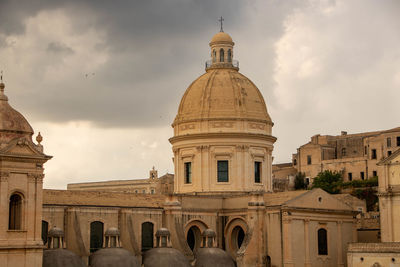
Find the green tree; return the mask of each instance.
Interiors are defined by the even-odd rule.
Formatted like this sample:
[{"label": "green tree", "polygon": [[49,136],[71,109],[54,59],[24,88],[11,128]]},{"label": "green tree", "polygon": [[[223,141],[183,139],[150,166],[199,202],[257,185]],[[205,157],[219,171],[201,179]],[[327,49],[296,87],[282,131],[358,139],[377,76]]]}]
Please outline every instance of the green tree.
[{"label": "green tree", "polygon": [[320,188],[324,190],[329,193],[335,194],[340,193],[341,187],[341,186],[343,182],[342,174],[336,171],[333,172],[329,170],[325,170],[325,171],[319,173],[314,179],[313,183],[312,188]]},{"label": "green tree", "polygon": [[306,189],[307,187],[307,185],[305,181],[305,173],[300,172],[298,173],[297,173],[294,180],[294,184],[295,190],[299,190]]}]

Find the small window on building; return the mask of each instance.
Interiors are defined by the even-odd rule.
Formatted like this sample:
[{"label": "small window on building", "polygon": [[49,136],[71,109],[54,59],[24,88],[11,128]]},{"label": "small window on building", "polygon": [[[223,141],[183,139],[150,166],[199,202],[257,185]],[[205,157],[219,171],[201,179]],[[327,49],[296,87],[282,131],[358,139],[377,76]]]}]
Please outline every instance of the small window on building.
[{"label": "small window on building", "polygon": [[367,150],[368,152],[367,147],[367,146],[364,146],[364,154],[367,155]]},{"label": "small window on building", "polygon": [[352,181],[352,174],[350,171],[348,174],[348,180],[351,181]]},{"label": "small window on building", "polygon": [[392,151],[388,151],[388,155],[389,157],[392,153]]},{"label": "small window on building", "polygon": [[221,47],[220,52],[220,62],[224,62],[224,51]]},{"label": "small window on building", "polygon": [[377,177],[377,171],[373,171],[373,177]]},{"label": "small window on building", "polygon": [[153,189],[151,189],[151,194],[154,194],[155,192],[155,190]]},{"label": "small window on building", "polygon": [[387,140],[387,147],[391,147],[391,137],[388,137]]},{"label": "small window on building", "polygon": [[42,230],[41,234],[43,243],[45,244],[47,243],[48,233],[48,227],[49,225],[47,221],[42,220]]},{"label": "small window on building", "polygon": [[254,165],[254,171],[255,169],[254,178],[254,182],[256,183],[260,183],[261,181],[261,162],[257,162],[257,160]]},{"label": "small window on building", "polygon": [[18,194],[14,194],[10,197],[9,206],[9,230],[21,230],[22,228],[22,197]]},{"label": "small window on building", "polygon": [[376,149],[372,149],[371,152],[371,159],[377,159],[377,153]]},{"label": "small window on building", "polygon": [[229,173],[228,171],[229,167],[228,160],[221,160],[217,161],[217,181],[220,182],[228,182],[229,180]]},{"label": "small window on building", "polygon": [[364,172],[360,172],[360,176],[363,181],[365,177],[364,175]]},{"label": "small window on building", "polygon": [[232,56],[231,49],[229,49],[228,52],[228,62],[232,62]]},{"label": "small window on building", "polygon": [[346,156],[346,148],[342,148],[342,157]]},{"label": "small window on building", "polygon": [[327,230],[323,228],[320,228],[318,231],[318,255],[328,255],[328,245],[327,234]]},{"label": "small window on building", "polygon": [[307,186],[307,188],[310,183],[310,178],[308,177],[306,177],[305,181]]},{"label": "small window on building", "polygon": [[146,190],[142,190],[142,193],[145,194],[146,192]]},{"label": "small window on building", "polygon": [[104,226],[103,222],[97,221],[95,221],[90,223],[90,252],[92,253],[102,248],[103,244],[103,240]]},{"label": "small window on building", "polygon": [[212,56],[213,62],[215,62],[217,57],[216,55],[216,51],[214,49],[213,52]]},{"label": "small window on building", "polygon": [[191,162],[185,162],[184,165],[184,171],[185,183],[188,184],[192,183],[192,179]]},{"label": "small window on building", "polygon": [[296,166],[297,164],[297,160],[295,159],[293,159],[293,165]]},{"label": "small window on building", "polygon": [[135,193],[138,193],[138,190],[135,190]]},{"label": "small window on building", "polygon": [[399,146],[400,146],[400,136],[396,137],[396,145]]},{"label": "small window on building", "polygon": [[309,165],[313,164],[312,163],[311,155],[307,155],[307,164]]}]

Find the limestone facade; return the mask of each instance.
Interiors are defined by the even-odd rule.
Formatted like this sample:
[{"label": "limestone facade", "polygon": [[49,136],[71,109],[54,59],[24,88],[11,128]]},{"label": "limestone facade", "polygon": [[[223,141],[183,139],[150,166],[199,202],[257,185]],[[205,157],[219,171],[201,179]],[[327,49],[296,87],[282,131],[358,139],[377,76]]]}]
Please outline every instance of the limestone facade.
[{"label": "limestone facade", "polygon": [[[161,227],[169,229],[172,246],[180,251],[190,260],[194,259],[201,242],[201,234],[207,229],[213,229],[216,233],[217,246],[227,251],[236,262],[238,267],[285,266],[346,266],[346,247],[348,243],[357,241],[356,216],[359,212],[359,203],[343,196],[333,196],[320,189],[272,193],[272,150],[276,138],[272,136],[272,122],[261,93],[251,81],[238,72],[238,63],[233,60],[233,41],[227,33],[219,32],[211,40],[211,61],[206,64],[206,73],[190,85],[183,97],[173,124],[174,135],[170,140],[174,154],[175,176],[158,177],[154,168],[150,173],[150,178],[145,181],[124,181],[72,184],[68,186],[68,190],[42,190],[43,165],[50,157],[43,154],[40,137],[36,146],[31,139],[33,131],[15,112],[12,117],[21,124],[17,130],[6,128],[17,123],[0,125],[1,148],[0,155],[1,164],[0,207],[5,215],[0,222],[0,260],[10,266],[41,266],[42,251],[48,229],[57,227],[64,231],[66,247],[81,257],[89,264],[89,256],[104,245],[104,230],[115,227],[121,232],[121,246],[141,258],[144,252],[153,247],[156,242],[154,234]],[[23,203],[11,211],[23,215],[20,224],[14,223],[18,229],[7,229],[13,217],[9,211],[10,201],[21,200],[14,203]],[[1,115],[13,113],[8,111],[0,110]],[[12,199],[14,193],[19,195]]]},{"label": "limestone facade", "polygon": [[349,266],[355,267],[362,266],[400,266],[400,222],[398,214],[400,214],[400,148],[387,157],[381,160],[378,164],[382,169],[382,175],[378,177],[379,183],[378,193],[380,213],[381,239],[382,243],[355,243],[349,245],[348,256]]},{"label": "limestone facade", "polygon": [[1,81],[0,86],[0,207],[0,260],[1,266],[8,267],[42,267],[43,245],[41,236],[42,200],[43,170],[44,172],[43,164],[51,158],[43,153],[43,148],[40,144],[41,140],[41,135],[37,137],[38,145],[32,141],[33,130],[25,118],[8,104],[8,99],[4,92],[5,86]]},{"label": "limestone facade", "polygon": [[[267,262],[272,266],[295,266],[300,263],[310,266],[331,266],[346,265],[346,243],[356,241],[356,223],[354,217],[357,213],[356,206],[351,207],[340,199],[321,190],[317,189],[310,191],[299,191],[275,193],[243,193],[239,195],[200,195],[176,194],[167,196],[134,194],[126,192],[54,190],[44,190],[43,217],[49,228],[56,226],[65,231],[67,248],[86,259],[90,254],[91,238],[94,234],[90,227],[93,222],[101,222],[104,229],[115,227],[120,229],[122,246],[141,258],[145,240],[144,233],[145,224],[151,223],[153,227],[153,245],[156,241],[154,235],[156,228],[165,227],[170,230],[172,246],[185,254],[189,259],[193,260],[195,252],[200,246],[202,232],[208,228],[216,229],[218,246],[228,252],[236,261],[239,266],[266,266]],[[327,255],[318,255],[318,231],[322,228],[327,230]]]},{"label": "limestone facade", "polygon": [[348,134],[344,132],[340,135],[336,136],[324,135],[316,135],[312,137],[310,142],[299,147],[296,154],[292,156],[292,163],[298,172],[304,172],[311,183],[313,178],[317,176],[319,172],[326,170],[338,171],[343,173],[344,181],[349,181],[359,179],[367,179],[376,176],[383,175],[383,168],[376,164],[381,160],[389,156],[400,147],[400,126],[389,130],[369,132],[354,134]]},{"label": "limestone facade", "polygon": [[84,190],[88,191],[92,190],[103,191],[122,191],[134,193],[139,194],[169,194],[173,193],[174,185],[174,175],[168,173],[158,178],[158,173],[154,166],[150,173],[149,178],[145,179],[119,180],[104,181],[94,182],[72,183],[67,185],[67,190]]}]

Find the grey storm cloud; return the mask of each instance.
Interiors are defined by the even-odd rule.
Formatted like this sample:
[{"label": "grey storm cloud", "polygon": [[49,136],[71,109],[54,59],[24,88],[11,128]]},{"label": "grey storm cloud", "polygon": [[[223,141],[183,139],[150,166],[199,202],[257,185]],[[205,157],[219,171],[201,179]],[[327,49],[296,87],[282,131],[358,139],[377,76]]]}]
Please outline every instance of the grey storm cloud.
[{"label": "grey storm cloud", "polygon": [[[62,58],[47,60],[43,58],[36,64],[34,77],[36,82],[32,83],[29,76],[22,77],[30,88],[19,88],[18,102],[25,107],[30,113],[43,120],[59,122],[77,120],[88,120],[100,126],[132,127],[165,125],[172,122],[180,98],[187,86],[204,71],[204,61],[209,58],[208,41],[219,29],[217,18],[221,15],[225,17],[225,28],[229,33],[246,32],[246,22],[250,20],[248,11],[256,9],[253,3],[236,0],[209,1],[192,0],[152,1],[48,1],[7,1],[0,5],[0,36],[21,35],[26,34],[26,22],[44,11],[61,11],[71,18],[70,22],[74,35],[86,34],[90,31],[98,31],[104,33],[101,40],[93,46],[92,50],[102,51],[107,54],[107,61],[95,70],[79,70],[79,66],[74,66],[75,76],[51,82],[45,78],[46,70],[72,67],[63,65],[77,49],[74,45],[85,46],[85,43],[66,44],[61,40],[53,40],[43,45],[50,54],[58,53]],[[261,31],[277,38],[283,30],[282,20],[294,6],[272,1],[270,10],[265,10],[263,16],[269,22],[275,22],[267,25],[258,25]],[[273,69],[273,57],[272,53],[266,68]],[[86,73],[96,73],[86,78]],[[35,102],[31,101],[32,97],[36,98]]]}]

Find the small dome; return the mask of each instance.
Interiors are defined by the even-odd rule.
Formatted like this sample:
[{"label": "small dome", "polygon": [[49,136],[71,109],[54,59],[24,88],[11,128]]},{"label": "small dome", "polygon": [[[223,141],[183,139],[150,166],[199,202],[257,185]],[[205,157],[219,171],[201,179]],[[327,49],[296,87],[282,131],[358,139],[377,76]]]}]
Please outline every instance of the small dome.
[{"label": "small dome", "polygon": [[210,248],[206,247],[208,248],[199,248],[197,251],[196,256],[195,267],[235,267],[236,265],[234,261],[228,253],[223,250],[219,248]]},{"label": "small dome", "polygon": [[214,230],[210,229],[207,229],[203,231],[202,236],[207,237],[216,237],[216,234]]},{"label": "small dome", "polygon": [[140,267],[139,262],[136,257],[129,252],[129,251],[122,248],[103,248],[90,255],[90,267],[107,267],[111,266],[116,267]]},{"label": "small dome", "polygon": [[113,227],[109,228],[108,228],[105,233],[105,236],[120,236],[120,232],[117,228]]},{"label": "small dome", "polygon": [[213,36],[211,40],[210,45],[214,44],[215,43],[229,43],[233,44],[233,41],[230,35],[224,32],[219,32]]},{"label": "small dome", "polygon": [[66,249],[47,249],[43,251],[43,267],[86,267],[82,260],[79,256],[72,252]]},{"label": "small dome", "polygon": [[170,236],[170,231],[166,228],[159,228],[156,232],[156,236]]},{"label": "small dome", "polygon": [[144,258],[143,262],[145,267],[190,267],[188,259],[179,251],[173,248],[163,247],[155,248],[149,250],[144,254]]},{"label": "small dome", "polygon": [[25,118],[19,112],[14,109],[9,105],[7,96],[4,94],[4,90],[5,86],[4,83],[0,83],[0,142],[8,142],[15,138],[23,137],[26,136],[31,137],[33,134],[33,129]]},{"label": "small dome", "polygon": [[49,237],[64,237],[64,233],[62,229],[55,227],[53,227],[50,231],[49,229],[48,236]]}]

